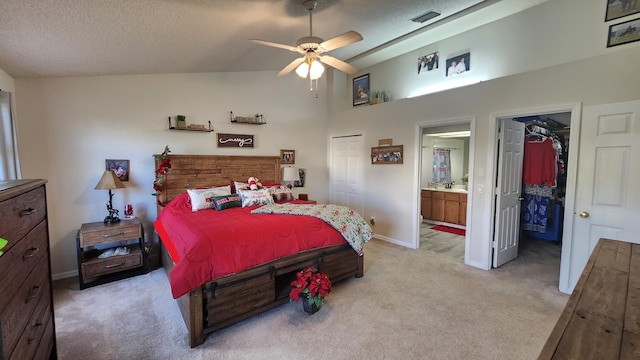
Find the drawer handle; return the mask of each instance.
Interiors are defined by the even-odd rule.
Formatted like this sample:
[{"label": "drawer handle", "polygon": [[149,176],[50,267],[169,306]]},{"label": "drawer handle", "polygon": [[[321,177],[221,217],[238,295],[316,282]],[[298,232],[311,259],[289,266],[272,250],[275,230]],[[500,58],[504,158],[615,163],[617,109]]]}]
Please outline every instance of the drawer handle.
[{"label": "drawer handle", "polygon": [[[28,338],[28,343],[29,345],[34,341],[38,339],[39,339],[40,335],[36,335]],[[43,325],[43,323],[39,321],[35,324],[34,323],[34,327],[39,327]]]},{"label": "drawer handle", "polygon": [[25,299],[25,303],[27,303],[31,301],[32,300],[37,297],[40,291],[40,286],[36,286],[38,285],[34,286],[33,285],[32,294]]},{"label": "drawer handle", "polygon": [[20,217],[26,216],[34,214],[36,210],[30,207],[28,208],[20,211]]},{"label": "drawer handle", "polygon": [[40,248],[35,247],[31,247],[23,256],[23,260],[26,260],[34,256],[38,253],[39,249]]},{"label": "drawer handle", "polygon": [[116,236],[120,236],[124,235],[124,232],[120,232],[118,233],[105,234],[104,232],[101,236],[103,237],[101,238],[107,238]]},{"label": "drawer handle", "polygon": [[104,267],[105,269],[109,269],[121,266],[125,264],[123,261],[122,263],[116,264],[105,265]]}]

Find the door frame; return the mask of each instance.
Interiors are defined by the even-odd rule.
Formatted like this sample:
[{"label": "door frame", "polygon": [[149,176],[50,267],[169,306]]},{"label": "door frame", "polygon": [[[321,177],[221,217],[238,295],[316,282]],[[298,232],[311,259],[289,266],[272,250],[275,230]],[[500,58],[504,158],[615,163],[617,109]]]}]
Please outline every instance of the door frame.
[{"label": "door frame", "polygon": [[[489,128],[493,130],[490,135],[489,141],[495,145],[490,149],[488,169],[487,173],[492,175],[492,188],[490,206],[490,223],[489,232],[485,237],[485,248],[488,254],[487,263],[492,265],[493,243],[495,228],[495,198],[497,191],[497,180],[495,176],[497,169],[498,143],[497,145],[499,123],[499,119],[519,117],[533,115],[542,115],[563,112],[571,112],[570,135],[570,143],[568,155],[566,190],[564,212],[575,213],[575,203],[578,156],[580,141],[581,109],[582,103],[572,103],[491,113],[490,117]],[[569,293],[569,271],[571,260],[571,248],[573,236],[573,216],[564,216],[560,270],[559,279],[559,290],[564,293]]]},{"label": "door frame", "polygon": [[468,171],[469,175],[467,197],[467,209],[465,239],[465,251],[464,260],[465,264],[469,264],[469,254],[472,224],[472,220],[473,188],[473,173],[475,154],[476,115],[431,121],[424,121],[416,123],[415,133],[416,135],[415,144],[416,144],[414,168],[414,192],[413,196],[414,200],[413,219],[413,241],[412,245],[413,249],[419,249],[420,233],[420,207],[422,167],[422,154],[423,138],[422,134],[424,130],[429,128],[450,125],[454,125],[469,124],[470,135],[469,140],[469,167]]}]

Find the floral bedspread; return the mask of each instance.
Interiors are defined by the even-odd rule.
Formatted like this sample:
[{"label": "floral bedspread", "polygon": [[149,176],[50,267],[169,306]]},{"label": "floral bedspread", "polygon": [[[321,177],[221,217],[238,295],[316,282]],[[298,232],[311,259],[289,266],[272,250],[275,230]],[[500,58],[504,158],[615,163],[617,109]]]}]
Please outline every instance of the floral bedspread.
[{"label": "floral bedspread", "polygon": [[362,255],[364,246],[374,235],[371,229],[361,215],[349,208],[344,206],[329,204],[292,204],[284,203],[280,204],[266,205],[251,211],[252,214],[283,214],[309,216],[319,218],[331,226],[339,232],[358,254]]}]

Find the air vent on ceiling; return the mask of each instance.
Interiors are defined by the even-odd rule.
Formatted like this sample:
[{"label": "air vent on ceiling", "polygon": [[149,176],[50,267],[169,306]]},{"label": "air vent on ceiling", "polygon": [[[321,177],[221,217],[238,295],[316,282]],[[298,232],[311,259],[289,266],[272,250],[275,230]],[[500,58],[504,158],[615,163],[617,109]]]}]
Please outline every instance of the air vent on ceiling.
[{"label": "air vent on ceiling", "polygon": [[411,21],[419,23],[423,23],[436,17],[442,14],[439,13],[434,11],[428,11],[428,12],[411,19]]}]

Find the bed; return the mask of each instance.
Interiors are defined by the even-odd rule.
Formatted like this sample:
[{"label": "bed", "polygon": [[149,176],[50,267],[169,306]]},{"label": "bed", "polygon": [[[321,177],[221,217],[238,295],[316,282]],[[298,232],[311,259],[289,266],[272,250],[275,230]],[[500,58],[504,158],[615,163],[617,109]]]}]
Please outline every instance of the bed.
[{"label": "bed", "polygon": [[[187,216],[191,224],[170,225],[169,214],[182,211],[183,202],[188,202],[185,192],[190,189],[224,185],[254,177],[258,178],[263,184],[280,184],[280,157],[274,156],[169,155],[171,170],[164,175],[158,196],[158,217],[154,226],[159,236],[162,263],[172,284],[172,294],[176,299],[188,330],[189,346],[195,347],[201,344],[210,333],[289,301],[290,282],[294,280],[297,271],[312,266],[329,275],[332,282],[363,276],[363,255],[345,240],[340,233],[321,220],[304,216],[278,215],[250,215],[262,222],[268,222],[278,217],[291,219],[291,233],[300,233],[295,226],[310,227],[322,234],[322,239],[316,241],[308,233],[303,241],[308,244],[297,249],[287,250],[283,256],[279,248],[271,259],[247,257],[256,263],[247,268],[239,270],[232,266],[223,270],[213,270],[215,265],[202,265],[193,272],[198,279],[205,271],[216,275],[202,284],[195,280],[198,285],[190,284],[174,288],[174,277],[190,278],[189,273],[184,267],[186,261],[184,244],[172,238],[199,224],[210,223],[203,216],[220,216],[228,213],[232,220],[225,219],[217,222],[227,224],[227,228],[236,228],[234,220],[245,224],[253,208],[230,209],[218,212],[214,209],[199,211]],[[263,240],[250,231],[251,226],[245,226],[253,240],[245,244],[259,243]],[[248,245],[246,253],[252,255],[252,248]],[[217,234],[224,233],[227,239],[227,232],[215,230]],[[157,168],[160,162],[155,154]],[[304,224],[296,225],[301,220]],[[172,231],[167,230],[175,225]]]}]

